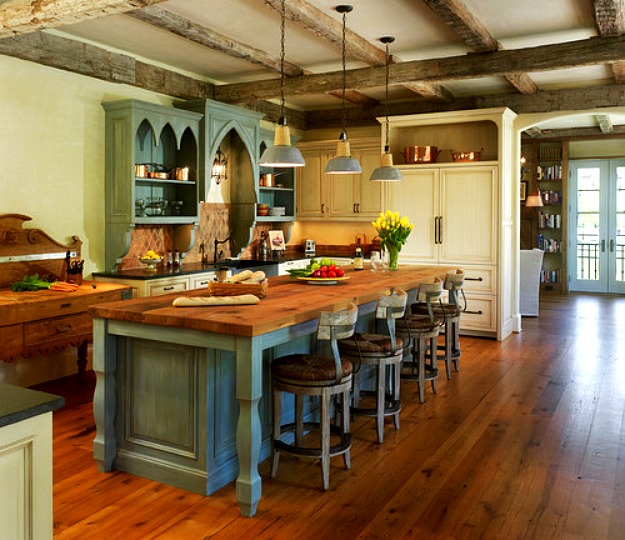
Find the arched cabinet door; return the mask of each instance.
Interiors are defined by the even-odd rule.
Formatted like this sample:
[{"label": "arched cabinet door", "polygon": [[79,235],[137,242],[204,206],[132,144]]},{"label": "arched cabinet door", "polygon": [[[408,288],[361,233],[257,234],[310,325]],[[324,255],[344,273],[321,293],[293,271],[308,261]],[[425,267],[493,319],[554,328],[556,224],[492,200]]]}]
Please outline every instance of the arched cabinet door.
[{"label": "arched cabinet door", "polygon": [[105,230],[105,269],[114,269],[129,250],[132,230],[138,225],[168,225],[194,229],[199,221],[200,122],[203,115],[197,113],[135,100],[122,100],[103,103],[106,117],[105,148],[106,221]]}]

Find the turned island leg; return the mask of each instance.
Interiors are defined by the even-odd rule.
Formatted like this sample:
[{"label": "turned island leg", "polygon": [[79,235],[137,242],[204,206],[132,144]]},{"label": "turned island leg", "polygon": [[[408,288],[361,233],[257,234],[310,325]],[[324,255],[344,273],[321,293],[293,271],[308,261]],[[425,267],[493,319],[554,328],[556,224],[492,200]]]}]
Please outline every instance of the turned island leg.
[{"label": "turned island leg", "polygon": [[261,425],[258,406],[262,393],[262,352],[259,338],[238,338],[236,350],[236,394],[239,404],[239,415],[237,427],[236,443],[239,462],[239,475],[236,481],[236,494],[242,516],[252,517],[256,512],[262,491],[261,478],[258,472],[258,465],[262,438]]}]

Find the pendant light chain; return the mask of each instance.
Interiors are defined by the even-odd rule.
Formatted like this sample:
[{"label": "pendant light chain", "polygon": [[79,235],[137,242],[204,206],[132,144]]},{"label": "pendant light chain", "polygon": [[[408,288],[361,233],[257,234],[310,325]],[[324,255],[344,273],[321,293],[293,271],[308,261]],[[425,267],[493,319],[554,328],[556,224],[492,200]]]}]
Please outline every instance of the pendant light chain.
[{"label": "pendant light chain", "polygon": [[342,31],[342,71],[343,75],[342,80],[342,126],[344,133],[346,130],[346,103],[345,99],[346,93],[346,20],[347,12],[343,12],[342,17],[342,22],[343,26]]},{"label": "pendant light chain", "polygon": [[285,0],[281,0],[281,39],[280,44],[281,48],[280,63],[280,70],[281,74],[280,81],[280,96],[281,100],[280,111],[280,115],[284,117],[285,101],[284,93],[285,73],[284,65],[285,63],[285,22],[286,18],[285,7]]},{"label": "pendant light chain", "polygon": [[385,82],[385,114],[386,118],[385,127],[385,147],[389,145],[389,137],[390,133],[389,122],[389,83],[390,65],[389,44],[387,41],[386,46],[386,59]]}]

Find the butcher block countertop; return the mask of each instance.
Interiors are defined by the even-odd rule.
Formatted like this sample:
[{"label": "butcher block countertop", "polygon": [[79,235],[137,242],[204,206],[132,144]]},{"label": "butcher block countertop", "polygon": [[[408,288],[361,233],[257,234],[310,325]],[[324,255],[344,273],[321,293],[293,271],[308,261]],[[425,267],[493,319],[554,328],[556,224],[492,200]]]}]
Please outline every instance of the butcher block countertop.
[{"label": "butcher block countertop", "polygon": [[320,311],[334,311],[344,308],[350,301],[360,305],[377,300],[382,292],[392,287],[408,290],[418,288],[420,283],[436,276],[442,279],[454,267],[438,266],[405,265],[394,271],[382,272],[356,271],[347,267],[346,274],[350,279],[331,285],[315,285],[286,276],[270,278],[267,297],[255,305],[229,306],[173,307],[171,301],[180,296],[190,297],[207,295],[206,289],[196,290],[98,305],[91,308],[90,313],[96,317],[144,324],[191,329],[238,336],[253,337],[318,318]]}]

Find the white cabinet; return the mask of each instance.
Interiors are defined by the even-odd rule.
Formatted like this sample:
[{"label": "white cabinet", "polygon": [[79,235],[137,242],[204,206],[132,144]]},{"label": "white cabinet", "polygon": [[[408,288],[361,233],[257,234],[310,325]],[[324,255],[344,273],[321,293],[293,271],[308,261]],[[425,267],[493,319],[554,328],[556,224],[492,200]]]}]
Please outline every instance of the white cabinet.
[{"label": "white cabinet", "polygon": [[[404,176],[403,182],[392,183],[389,188],[389,208],[409,217],[415,226],[400,254],[400,263],[437,264],[463,268],[466,276],[465,285],[469,311],[462,316],[461,332],[504,338],[512,332],[520,330],[520,316],[518,312],[518,273],[516,264],[518,251],[518,168],[513,158],[514,113],[505,108],[390,117],[390,148]],[[456,151],[482,150],[482,161],[453,162],[450,151],[441,152],[438,163],[422,164],[402,164],[403,149],[412,145],[432,145]]]},{"label": "white cabinet", "polygon": [[306,160],[306,167],[298,170],[297,183],[297,218],[301,220],[310,220],[329,219],[338,221],[360,219],[367,221],[376,218],[383,209],[386,191],[385,183],[368,181],[372,171],[380,165],[380,142],[376,137],[351,141],[351,153],[361,164],[364,173],[351,175],[326,175],[324,171],[327,163],[333,156],[336,148],[336,141],[323,141],[298,144]]},{"label": "white cabinet", "polygon": [[402,171],[405,181],[390,186],[390,208],[409,218],[415,227],[401,251],[402,262],[445,264],[495,264],[497,260],[497,228],[498,168],[496,164],[467,165],[451,164],[438,167],[420,166]]},{"label": "white cabinet", "polygon": [[115,277],[94,275],[94,279],[97,281],[118,283],[128,285],[132,287],[133,298],[162,295],[194,289],[207,287],[209,281],[214,280],[215,276],[215,272],[204,272],[195,274],[189,274],[181,276],[172,276],[150,279],[137,279],[130,277]]}]

